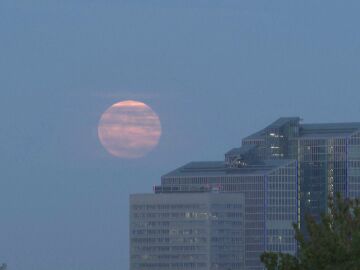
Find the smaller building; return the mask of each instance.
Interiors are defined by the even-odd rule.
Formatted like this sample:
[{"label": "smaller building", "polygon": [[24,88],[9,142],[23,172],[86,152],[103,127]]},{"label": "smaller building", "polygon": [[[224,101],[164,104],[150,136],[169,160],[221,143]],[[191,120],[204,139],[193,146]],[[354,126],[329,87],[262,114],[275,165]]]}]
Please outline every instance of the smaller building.
[{"label": "smaller building", "polygon": [[130,196],[130,270],[195,269],[241,270],[245,268],[245,253],[244,226],[245,222],[244,207],[245,196],[240,193],[219,193],[213,191],[205,192],[179,193],[135,194]]}]

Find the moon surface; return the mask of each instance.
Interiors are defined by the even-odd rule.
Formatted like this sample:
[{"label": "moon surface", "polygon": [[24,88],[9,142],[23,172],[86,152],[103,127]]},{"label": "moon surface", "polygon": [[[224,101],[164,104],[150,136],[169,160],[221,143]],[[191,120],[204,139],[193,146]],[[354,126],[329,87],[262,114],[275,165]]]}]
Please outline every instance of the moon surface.
[{"label": "moon surface", "polygon": [[131,159],[143,157],[150,151],[157,146],[161,135],[161,124],[158,115],[146,104],[138,101],[126,100],[114,104],[103,113],[98,124],[98,136],[101,143],[108,152],[112,155],[121,158]]}]

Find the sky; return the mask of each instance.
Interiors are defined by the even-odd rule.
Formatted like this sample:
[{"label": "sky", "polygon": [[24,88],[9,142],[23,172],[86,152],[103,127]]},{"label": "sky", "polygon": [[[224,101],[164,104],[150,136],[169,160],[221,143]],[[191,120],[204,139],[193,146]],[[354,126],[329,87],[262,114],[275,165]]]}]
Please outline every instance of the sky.
[{"label": "sky", "polygon": [[[360,32],[359,1],[227,0],[157,0],[149,1],[75,0],[0,0],[0,262],[7,262],[10,270],[123,270],[129,267],[129,231],[128,206],[129,194],[151,192],[153,185],[159,184],[161,175],[192,160],[221,160],[227,150],[240,145],[242,138],[272,122],[281,116],[299,116],[306,122],[349,122],[360,121]],[[129,160],[112,157],[101,145],[97,136],[97,125],[102,113],[114,103],[129,99],[145,102],[158,114],[161,121],[162,133],[158,147],[142,158]]]}]

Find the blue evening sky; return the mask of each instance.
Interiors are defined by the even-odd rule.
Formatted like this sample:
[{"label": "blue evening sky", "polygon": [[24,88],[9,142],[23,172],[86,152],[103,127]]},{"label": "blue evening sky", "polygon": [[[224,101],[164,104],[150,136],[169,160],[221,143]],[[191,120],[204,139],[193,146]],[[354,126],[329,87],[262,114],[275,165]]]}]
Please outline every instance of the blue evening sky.
[{"label": "blue evening sky", "polygon": [[[160,176],[170,170],[191,160],[219,160],[230,147],[240,146],[241,138],[265,126],[280,116],[300,116],[307,122],[360,121],[360,1],[324,1],[190,0],[119,1],[109,0],[0,0],[0,262],[8,262],[10,270],[128,270],[128,198],[130,193],[152,192],[152,185],[160,183]],[[159,146],[146,157],[136,160],[123,160],[109,156],[97,140],[97,123],[102,112],[111,104],[126,99],[139,100],[150,105],[160,116],[163,132]]]}]

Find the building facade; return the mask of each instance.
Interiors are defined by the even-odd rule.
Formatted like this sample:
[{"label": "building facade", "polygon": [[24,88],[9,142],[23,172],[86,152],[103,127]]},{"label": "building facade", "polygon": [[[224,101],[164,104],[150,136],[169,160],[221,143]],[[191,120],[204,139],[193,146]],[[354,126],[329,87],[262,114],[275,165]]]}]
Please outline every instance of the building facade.
[{"label": "building facade", "polygon": [[161,269],[232,269],[241,270],[245,269],[244,212],[244,196],[237,194],[225,194],[214,192],[201,192],[203,193],[145,194],[132,195],[130,199],[130,236],[131,240],[130,245],[131,256],[130,261],[131,269],[142,269],[146,270]]},{"label": "building facade", "polygon": [[[155,186],[153,194],[132,195],[130,202],[130,244],[131,270],[164,269],[218,269],[225,270],[234,269],[259,270],[264,268],[259,258],[263,251],[277,251],[295,254],[297,250],[292,224],[296,223],[303,229],[305,215],[309,214],[317,218],[328,210],[327,202],[338,192],[347,197],[360,197],[360,123],[316,124],[302,124],[299,117],[281,118],[263,129],[243,139],[242,145],[227,152],[223,161],[209,162],[192,162],[161,177],[161,185]],[[189,204],[200,205],[204,208],[192,208],[182,214],[182,223],[190,221],[186,216],[188,212],[196,216],[201,213],[207,213],[201,225],[186,225],[198,230],[203,229],[203,235],[198,236],[204,240],[201,254],[195,253],[201,257],[187,256],[185,249],[173,250],[170,243],[152,243],[150,232],[153,222],[163,222],[151,207],[156,200],[161,207],[169,206],[167,216],[177,212],[170,205],[179,199]],[[242,244],[233,249],[231,243],[219,237],[213,236],[216,231],[224,231],[226,228],[217,229],[213,224],[212,200],[216,200],[215,195],[228,204],[235,204],[236,199],[241,200],[242,212],[238,212],[238,220],[231,222],[238,222],[240,228],[229,228],[229,230],[243,230]],[[171,229],[163,229],[163,237],[171,241]],[[227,223],[220,217],[226,217],[226,212],[217,217],[219,224]],[[220,241],[222,247],[211,248],[215,241]],[[177,235],[178,241],[186,241],[186,235]],[[169,248],[166,253],[161,253],[160,247]],[[238,256],[234,254],[239,250],[244,251]],[[209,204],[201,203],[200,200],[207,200]],[[217,261],[213,258],[223,258],[223,261]],[[143,209],[137,209],[138,205],[142,205]],[[150,266],[150,261],[158,266]],[[175,220],[164,220],[169,223]],[[139,224],[146,227],[138,228]],[[183,263],[177,263],[180,258]],[[142,243],[147,245],[145,249]],[[148,232],[141,236],[144,231]]]},{"label": "building facade", "polygon": [[333,197],[335,193],[339,193],[345,197],[356,198],[360,197],[360,123],[338,123],[302,124],[300,118],[296,117],[290,118],[281,118],[262,130],[251,135],[242,141],[242,145],[248,147],[253,145],[256,158],[261,159],[293,159],[298,161],[299,191],[300,220],[299,221],[300,227],[305,230],[304,221],[305,215],[309,214],[318,219],[322,213],[328,211],[327,205],[328,199]]},{"label": "building facade", "polygon": [[[242,239],[243,253],[233,252],[231,241],[213,236],[205,240],[204,245],[218,243],[222,244],[221,249],[207,249],[203,255],[212,259],[207,263],[201,262],[195,264],[191,262],[181,265],[175,263],[177,257],[166,257],[162,260],[153,258],[157,269],[217,269],[221,270],[256,269],[263,269],[259,257],[264,250],[281,251],[294,254],[297,249],[291,224],[298,221],[297,210],[297,162],[292,160],[269,160],[269,161],[241,167],[231,167],[224,162],[192,162],[163,176],[160,186],[155,186],[155,194],[141,194],[132,196],[130,202],[130,226],[131,230],[130,237],[131,270],[143,270],[152,269],[152,263],[135,263],[141,258],[147,258],[156,251],[151,247],[138,253],[134,252],[139,249],[136,245],[137,241],[145,241],[150,240],[150,235],[145,235],[141,238],[148,240],[139,240],[137,236],[137,213],[135,209],[141,204],[144,212],[141,217],[145,219],[141,226],[147,226],[155,220],[161,221],[158,215],[154,215],[150,210],[154,201],[168,205],[179,200],[192,204],[205,196],[214,196],[214,192],[219,196],[217,200],[228,204],[236,199],[243,199],[243,214],[236,216],[239,218],[238,223],[243,225],[238,228],[244,230],[244,235]],[[200,225],[205,231],[214,233],[213,221],[206,220]],[[216,224],[227,224],[226,215],[219,215]],[[233,262],[229,259],[236,254],[244,261]],[[169,252],[175,256],[182,256],[171,249]],[[168,215],[175,214],[174,210],[170,206]],[[170,231],[163,231],[165,237],[170,237]],[[203,213],[203,209],[194,210],[196,214]],[[222,258],[221,262],[213,261],[213,258]],[[203,216],[208,220],[212,215]],[[236,226],[228,229],[236,231]],[[182,213],[182,217],[186,217],[186,213]],[[206,209],[211,209],[209,204]],[[186,241],[184,236],[181,241]],[[137,199],[141,203],[135,203]],[[159,245],[154,242],[154,246]]]},{"label": "building facade", "polygon": [[292,224],[297,222],[298,218],[297,213],[297,193],[297,162],[293,160],[268,160],[263,162],[245,163],[237,166],[229,164],[225,162],[193,162],[163,176],[161,186],[155,188],[155,193],[170,192],[195,192],[198,190],[215,189],[225,194],[232,193],[245,194],[245,263],[246,269],[262,269],[259,257],[264,250],[280,251],[287,252],[294,254],[296,251],[296,245],[293,236]]}]

